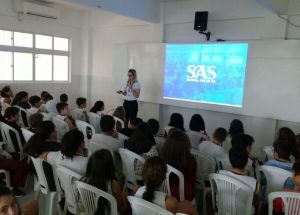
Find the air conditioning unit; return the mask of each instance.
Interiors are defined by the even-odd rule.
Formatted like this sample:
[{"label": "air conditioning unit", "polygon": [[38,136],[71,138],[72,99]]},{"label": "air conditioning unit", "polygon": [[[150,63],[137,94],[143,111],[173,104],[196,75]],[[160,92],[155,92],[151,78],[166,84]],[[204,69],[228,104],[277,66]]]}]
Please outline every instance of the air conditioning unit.
[{"label": "air conditioning unit", "polygon": [[54,19],[58,19],[59,17],[59,10],[51,5],[47,3],[41,2],[43,3],[33,1],[15,0],[15,8],[17,13],[20,14],[36,16],[45,18]]}]

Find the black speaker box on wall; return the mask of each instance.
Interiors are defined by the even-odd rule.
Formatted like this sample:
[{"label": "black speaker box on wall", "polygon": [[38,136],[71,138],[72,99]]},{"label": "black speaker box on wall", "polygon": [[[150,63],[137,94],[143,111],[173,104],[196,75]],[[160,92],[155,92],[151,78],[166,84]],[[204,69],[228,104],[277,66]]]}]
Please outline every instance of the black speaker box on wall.
[{"label": "black speaker box on wall", "polygon": [[208,11],[201,11],[199,12],[195,12],[195,13],[194,30],[199,31],[203,31],[207,30],[208,13]]}]

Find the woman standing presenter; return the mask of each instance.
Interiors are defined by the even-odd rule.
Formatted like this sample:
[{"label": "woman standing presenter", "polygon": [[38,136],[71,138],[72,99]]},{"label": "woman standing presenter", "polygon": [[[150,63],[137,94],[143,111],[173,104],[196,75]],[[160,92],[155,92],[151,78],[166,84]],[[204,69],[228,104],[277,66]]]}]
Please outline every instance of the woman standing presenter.
[{"label": "woman standing presenter", "polygon": [[128,74],[128,79],[126,87],[125,86],[124,91],[120,90],[116,92],[119,94],[121,94],[125,96],[125,100],[123,104],[126,114],[126,118],[127,122],[125,122],[125,125],[127,125],[129,121],[137,117],[138,110],[138,106],[137,99],[139,97],[140,93],[141,86],[137,80],[137,75],[136,70],[133,69],[129,69]]}]

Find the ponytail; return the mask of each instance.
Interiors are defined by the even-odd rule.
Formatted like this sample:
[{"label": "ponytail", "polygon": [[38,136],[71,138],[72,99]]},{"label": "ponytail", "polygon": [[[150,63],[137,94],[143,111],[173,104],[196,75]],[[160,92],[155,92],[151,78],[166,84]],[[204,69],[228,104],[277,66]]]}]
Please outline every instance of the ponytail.
[{"label": "ponytail", "polygon": [[146,190],[143,195],[142,198],[147,201],[152,202],[154,198],[155,187],[153,185],[147,184],[146,186]]}]

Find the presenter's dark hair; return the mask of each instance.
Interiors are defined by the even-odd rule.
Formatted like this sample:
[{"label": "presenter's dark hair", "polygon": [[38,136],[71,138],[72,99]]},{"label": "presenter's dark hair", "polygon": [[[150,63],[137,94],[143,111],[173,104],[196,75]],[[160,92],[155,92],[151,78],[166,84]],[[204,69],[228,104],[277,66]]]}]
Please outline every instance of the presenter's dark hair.
[{"label": "presenter's dark hair", "polygon": [[189,126],[190,128],[190,130],[198,132],[203,131],[205,131],[205,123],[201,115],[199,114],[194,114],[191,118]]},{"label": "presenter's dark hair", "polygon": [[184,121],[183,116],[179,113],[173,113],[170,118],[170,121],[168,125],[179,129],[183,131],[185,131],[184,126]]},{"label": "presenter's dark hair", "polygon": [[135,78],[137,75],[136,70],[134,69],[130,69],[129,68],[128,73],[131,73]]},{"label": "presenter's dark hair", "polygon": [[98,101],[96,101],[94,105],[90,110],[90,112],[97,113],[99,111],[103,111],[104,109],[104,102],[100,100]]},{"label": "presenter's dark hair", "polygon": [[236,119],[232,120],[232,121],[230,125],[229,132],[228,132],[230,135],[232,137],[237,134],[243,134],[244,132],[244,127],[242,121],[238,120],[239,119]]},{"label": "presenter's dark hair", "polygon": [[160,157],[155,156],[146,160],[144,165],[143,168],[142,175],[146,188],[146,190],[143,195],[142,198],[147,201],[152,202],[154,198],[155,189],[156,190],[160,187],[164,180],[166,176],[167,169],[167,165],[166,164]]},{"label": "presenter's dark hair", "polygon": [[113,130],[115,126],[115,118],[114,120],[113,116],[109,115],[105,115],[101,117],[100,122],[100,126],[102,131],[105,132],[109,132]]}]

